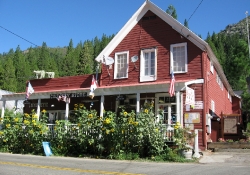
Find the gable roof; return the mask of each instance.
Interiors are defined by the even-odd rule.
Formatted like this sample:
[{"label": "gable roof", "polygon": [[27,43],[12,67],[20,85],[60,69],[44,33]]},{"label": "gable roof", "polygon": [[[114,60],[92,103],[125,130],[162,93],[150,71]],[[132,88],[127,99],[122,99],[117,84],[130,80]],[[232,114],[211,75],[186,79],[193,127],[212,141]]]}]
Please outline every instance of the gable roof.
[{"label": "gable roof", "polygon": [[157,6],[155,4],[148,0],[146,0],[142,5],[134,14],[122,28],[102,51],[95,59],[98,63],[103,61],[103,56],[109,56],[111,53],[126,36],[133,28],[139,21],[149,10],[156,14],[159,17],[164,21],[169,24],[172,28],[185,37],[202,50],[207,52],[210,59],[218,73],[223,83],[231,95],[235,96],[235,94],[227,80],[227,79],[219,62],[215,56],[207,42],[206,42],[171,16]]}]

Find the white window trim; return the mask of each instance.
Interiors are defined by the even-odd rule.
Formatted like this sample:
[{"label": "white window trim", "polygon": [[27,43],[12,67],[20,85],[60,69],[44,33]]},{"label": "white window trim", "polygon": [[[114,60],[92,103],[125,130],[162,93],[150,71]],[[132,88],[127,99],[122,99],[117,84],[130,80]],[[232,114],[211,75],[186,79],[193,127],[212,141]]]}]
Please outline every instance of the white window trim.
[{"label": "white window trim", "polygon": [[215,103],[212,99],[211,102],[211,109],[215,114]]},{"label": "white window trim", "polygon": [[[150,49],[145,49],[141,50],[140,57],[140,82],[153,81],[155,81],[157,78],[157,48],[148,48]],[[144,61],[144,53],[147,52],[151,52],[154,51],[155,53],[155,70],[154,75],[146,76],[145,77],[144,66],[145,68]]]},{"label": "white window trim", "polygon": [[176,74],[177,73],[184,73],[188,72],[187,57],[187,53],[188,55],[187,50],[187,43],[180,43],[176,44],[172,44],[170,47],[170,75],[173,67],[173,48],[176,47],[185,46],[185,70],[183,71],[172,71]]},{"label": "white window trim", "polygon": [[[121,79],[128,78],[128,74],[129,60],[129,51],[122,51],[124,52],[119,52],[115,53],[115,66],[114,75],[114,79]],[[118,55],[122,55],[120,54],[127,54],[127,63],[126,76],[124,77],[117,77],[117,64],[116,66],[117,62]]]},{"label": "white window trim", "polygon": [[210,70],[213,75],[214,72],[214,67],[212,61],[210,59]]}]

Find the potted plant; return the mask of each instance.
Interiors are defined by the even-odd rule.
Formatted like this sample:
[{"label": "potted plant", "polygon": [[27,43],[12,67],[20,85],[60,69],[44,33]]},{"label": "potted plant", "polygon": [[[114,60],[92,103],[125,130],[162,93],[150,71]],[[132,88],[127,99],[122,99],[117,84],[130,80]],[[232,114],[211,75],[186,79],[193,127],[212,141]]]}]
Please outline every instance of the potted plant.
[{"label": "potted plant", "polygon": [[191,159],[192,158],[193,150],[193,145],[192,147],[194,140],[195,134],[189,130],[191,129],[189,128],[181,127],[178,121],[174,126],[174,141],[177,146],[178,151],[187,159]]}]

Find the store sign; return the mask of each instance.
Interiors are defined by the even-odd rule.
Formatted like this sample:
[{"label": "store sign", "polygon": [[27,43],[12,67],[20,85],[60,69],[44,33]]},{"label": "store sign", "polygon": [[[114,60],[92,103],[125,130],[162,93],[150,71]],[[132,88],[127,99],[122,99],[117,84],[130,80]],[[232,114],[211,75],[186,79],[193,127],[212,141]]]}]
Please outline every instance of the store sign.
[{"label": "store sign", "polygon": [[66,96],[68,98],[76,97],[77,98],[82,97],[86,97],[87,96],[87,92],[83,92],[85,93],[66,93],[54,94],[50,94],[50,99],[58,98],[60,96]]}]

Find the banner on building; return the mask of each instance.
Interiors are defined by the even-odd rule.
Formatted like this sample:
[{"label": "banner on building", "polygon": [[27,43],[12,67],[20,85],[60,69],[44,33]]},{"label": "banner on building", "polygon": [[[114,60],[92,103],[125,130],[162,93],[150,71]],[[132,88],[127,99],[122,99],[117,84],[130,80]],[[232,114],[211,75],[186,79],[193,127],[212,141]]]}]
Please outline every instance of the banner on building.
[{"label": "banner on building", "polygon": [[186,97],[185,104],[190,105],[195,105],[195,91],[192,89],[188,87],[186,87]]}]

